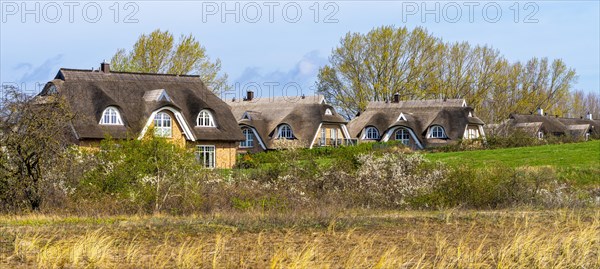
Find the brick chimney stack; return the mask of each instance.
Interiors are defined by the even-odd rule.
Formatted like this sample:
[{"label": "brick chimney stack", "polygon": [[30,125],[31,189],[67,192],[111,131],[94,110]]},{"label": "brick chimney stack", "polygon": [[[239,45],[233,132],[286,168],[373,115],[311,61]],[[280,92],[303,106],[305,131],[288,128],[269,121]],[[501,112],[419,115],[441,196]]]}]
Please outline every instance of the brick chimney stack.
[{"label": "brick chimney stack", "polygon": [[253,100],[254,96],[254,92],[252,91],[247,91],[247,92],[246,96],[245,101],[249,101]]},{"label": "brick chimney stack", "polygon": [[103,62],[102,62],[100,67],[100,71],[104,73],[110,73],[110,64],[105,61]]}]

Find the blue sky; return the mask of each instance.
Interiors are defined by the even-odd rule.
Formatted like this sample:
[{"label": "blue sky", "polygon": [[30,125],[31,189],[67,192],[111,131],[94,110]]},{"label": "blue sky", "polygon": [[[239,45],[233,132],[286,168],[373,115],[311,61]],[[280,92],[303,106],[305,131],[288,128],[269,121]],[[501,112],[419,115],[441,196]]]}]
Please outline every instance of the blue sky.
[{"label": "blue sky", "polygon": [[327,63],[330,52],[346,32],[367,32],[372,28],[384,25],[406,26],[410,29],[421,25],[434,35],[446,41],[467,41],[472,44],[491,45],[512,61],[525,61],[532,57],[560,58],[577,71],[578,77],[575,89],[599,92],[600,85],[600,1],[548,1],[526,2],[509,1],[481,2],[411,1],[306,1],[284,2],[266,1],[145,1],[131,2],[97,1],[80,2],[9,1],[2,0],[2,15],[0,27],[0,81],[4,84],[15,84],[30,92],[36,92],[36,83],[43,83],[52,79],[60,67],[88,69],[97,68],[104,59],[108,61],[118,48],[131,48],[138,36],[156,29],[169,30],[177,36],[191,33],[205,46],[209,55],[222,61],[223,70],[229,74],[230,83],[237,83],[241,93],[250,81],[262,85],[266,82],[278,83],[273,89],[276,95],[297,93],[296,88],[288,85],[300,85],[303,94],[311,94],[319,67]]}]

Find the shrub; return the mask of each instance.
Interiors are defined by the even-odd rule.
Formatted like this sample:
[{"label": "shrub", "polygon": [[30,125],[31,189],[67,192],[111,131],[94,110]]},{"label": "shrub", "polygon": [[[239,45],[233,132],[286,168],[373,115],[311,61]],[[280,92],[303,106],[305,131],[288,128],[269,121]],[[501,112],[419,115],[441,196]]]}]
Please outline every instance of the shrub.
[{"label": "shrub", "polygon": [[535,167],[513,168],[499,165],[485,169],[478,169],[467,166],[453,168],[444,179],[438,182],[433,191],[416,199],[419,203],[430,206],[447,207],[454,207],[458,206],[470,208],[501,208],[521,205],[551,207],[568,206],[578,204],[577,194],[571,194],[567,185],[558,183],[556,173],[552,167]]}]

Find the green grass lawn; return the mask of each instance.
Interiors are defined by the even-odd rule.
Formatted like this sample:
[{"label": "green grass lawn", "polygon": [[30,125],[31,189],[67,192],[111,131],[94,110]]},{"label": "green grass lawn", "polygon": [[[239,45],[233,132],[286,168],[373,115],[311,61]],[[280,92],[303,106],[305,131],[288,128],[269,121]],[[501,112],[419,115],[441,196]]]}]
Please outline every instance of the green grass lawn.
[{"label": "green grass lawn", "polygon": [[426,154],[427,158],[434,161],[438,160],[446,163],[450,165],[461,165],[468,164],[477,167],[484,167],[500,163],[511,167],[530,166],[553,166],[557,168],[587,168],[600,166],[600,141],[593,141],[589,142],[550,145],[502,149],[439,153]]},{"label": "green grass lawn", "polygon": [[432,153],[424,155],[430,160],[442,162],[452,166],[468,165],[477,168],[483,169],[497,165],[503,165],[511,167],[536,166],[550,166],[556,169],[560,178],[566,181],[570,181],[578,185],[596,185],[600,186],[600,140],[580,143],[560,144],[528,147],[487,150],[481,150],[457,152]]}]

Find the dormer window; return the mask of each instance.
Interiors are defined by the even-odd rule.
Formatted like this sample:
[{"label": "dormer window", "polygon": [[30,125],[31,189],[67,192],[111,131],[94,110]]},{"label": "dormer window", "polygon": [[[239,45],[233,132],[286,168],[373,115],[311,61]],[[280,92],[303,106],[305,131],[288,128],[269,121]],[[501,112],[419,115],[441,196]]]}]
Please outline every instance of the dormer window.
[{"label": "dormer window", "polygon": [[251,117],[248,112],[245,112],[242,117],[242,120],[252,120]]},{"label": "dormer window", "polygon": [[207,110],[203,110],[198,114],[197,121],[197,126],[202,127],[215,127],[215,124],[214,119],[211,113]]},{"label": "dormer window", "polygon": [[154,121],[154,128],[155,136],[169,138],[173,137],[172,136],[172,121],[170,115],[164,112],[160,112],[156,114]]},{"label": "dormer window", "polygon": [[53,84],[51,84],[48,88],[46,94],[47,95],[54,95],[58,93],[58,91],[55,85]]},{"label": "dormer window", "polygon": [[288,139],[292,139],[294,138],[292,130],[290,126],[286,124],[284,124],[280,126],[278,132],[278,138]]},{"label": "dormer window", "polygon": [[332,109],[327,108],[325,111],[325,115],[333,115],[333,114],[331,110]]},{"label": "dormer window", "polygon": [[432,127],[431,126],[430,133],[429,137],[432,138],[446,138],[445,132],[442,126],[437,125]]},{"label": "dormer window", "polygon": [[366,128],[365,133],[364,139],[371,140],[378,140],[379,138],[379,132],[377,128],[371,126]]},{"label": "dormer window", "polygon": [[119,112],[117,108],[113,107],[108,107],[103,111],[101,119],[99,124],[104,125],[123,125],[121,117]]},{"label": "dormer window", "polygon": [[407,120],[404,114],[402,113],[401,112],[397,120],[398,121],[407,121]]},{"label": "dormer window", "polygon": [[245,138],[245,140],[240,142],[240,148],[252,148],[254,145],[254,139],[252,131],[248,128],[244,128],[243,131],[242,131]]},{"label": "dormer window", "polygon": [[401,141],[402,144],[407,145],[409,144],[410,140],[410,135],[408,130],[404,128],[400,128],[396,133],[396,140]]}]

